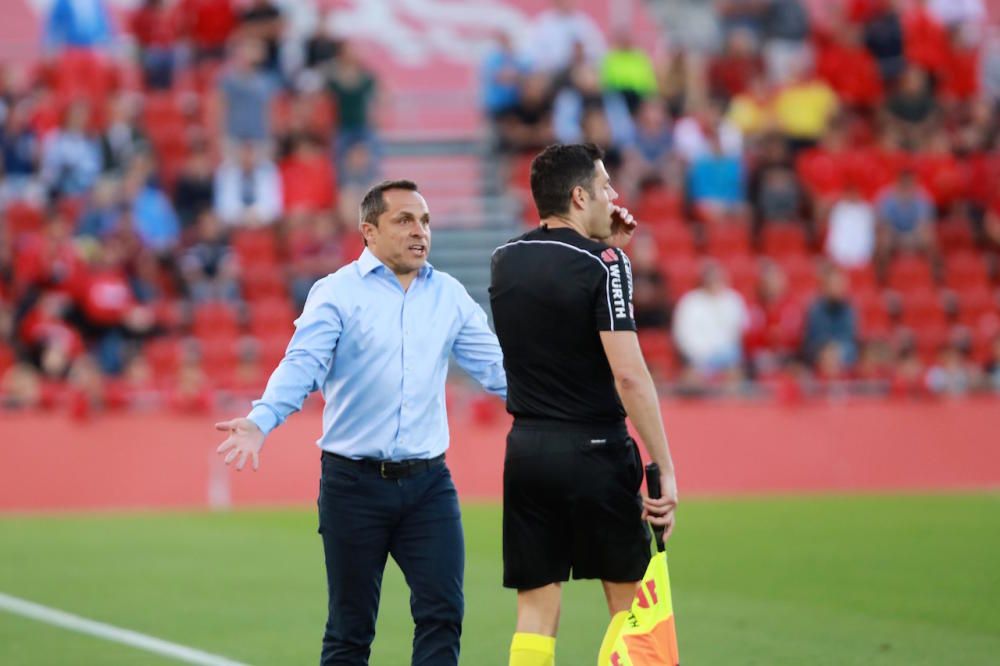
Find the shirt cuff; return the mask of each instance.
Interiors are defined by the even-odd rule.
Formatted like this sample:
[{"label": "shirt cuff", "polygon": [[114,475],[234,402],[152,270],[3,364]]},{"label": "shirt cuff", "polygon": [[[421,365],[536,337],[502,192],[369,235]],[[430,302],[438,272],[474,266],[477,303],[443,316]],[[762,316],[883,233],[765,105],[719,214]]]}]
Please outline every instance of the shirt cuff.
[{"label": "shirt cuff", "polygon": [[263,405],[257,405],[248,414],[247,418],[255,423],[265,435],[269,434],[279,423],[279,419],[273,410]]}]

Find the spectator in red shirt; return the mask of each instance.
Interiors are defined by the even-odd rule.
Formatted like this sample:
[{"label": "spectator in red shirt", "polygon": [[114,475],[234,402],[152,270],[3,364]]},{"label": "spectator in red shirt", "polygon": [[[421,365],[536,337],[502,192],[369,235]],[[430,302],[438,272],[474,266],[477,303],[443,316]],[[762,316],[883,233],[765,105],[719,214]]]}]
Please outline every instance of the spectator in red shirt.
[{"label": "spectator in red shirt", "polygon": [[761,265],[756,292],[756,298],[749,304],[749,324],[744,336],[744,346],[752,368],[757,376],[773,374],[794,358],[801,345],[804,311],[803,306],[789,293],[786,276],[778,264],[768,261]]},{"label": "spectator in red shirt", "polygon": [[208,60],[218,62],[224,59],[227,42],[235,27],[237,18],[233,6],[232,0],[181,0],[178,9],[182,32],[190,41],[193,47],[195,61],[200,62]]},{"label": "spectator in red shirt", "polygon": [[50,288],[67,294],[71,291],[79,276],[83,267],[75,246],[72,241],[72,228],[66,217],[55,211],[42,233],[28,236],[16,247],[13,262],[13,281],[16,295],[34,287]]},{"label": "spectator in red shirt", "polygon": [[751,80],[763,71],[763,63],[756,50],[753,33],[747,28],[733,29],[727,38],[725,52],[714,59],[709,67],[709,82],[711,94],[716,97],[732,98],[746,91]]},{"label": "spectator in red shirt", "polygon": [[94,253],[78,294],[78,305],[87,335],[99,363],[106,373],[116,375],[121,372],[124,362],[126,338],[140,337],[149,332],[155,323],[155,316],[151,308],[139,304],[132,289],[124,268],[124,246],[118,238],[109,238],[101,245],[94,248]]},{"label": "spectator in red shirt", "polygon": [[882,94],[882,84],[877,61],[864,46],[862,33],[859,27],[847,24],[836,31],[832,40],[820,50],[817,72],[836,91],[842,102],[848,106],[870,109],[880,101]]},{"label": "spectator in red shirt", "polygon": [[145,84],[149,89],[160,90],[169,89],[173,83],[176,53],[175,48],[179,33],[179,20],[173,8],[166,6],[164,0],[143,0],[142,5],[134,11],[129,20],[129,25],[139,50],[139,60],[142,70]]},{"label": "spectator in red shirt", "polygon": [[42,294],[20,322],[18,334],[21,342],[34,364],[42,370],[45,376],[59,379],[65,377],[74,359],[83,354],[84,346],[80,333],[67,321],[71,308],[71,301],[66,295],[55,292],[47,292]]},{"label": "spectator in red shirt", "polygon": [[949,49],[949,39],[947,31],[934,14],[928,9],[926,0],[917,0],[904,13],[902,18],[904,31],[906,57],[909,62],[931,72],[938,77],[946,71]]},{"label": "spectator in red shirt", "polygon": [[914,158],[913,165],[919,180],[930,194],[938,210],[944,210],[957,200],[964,197],[967,191],[967,173],[962,163],[954,153],[949,135],[944,130],[939,130],[926,143],[926,149]]},{"label": "spectator in red shirt", "polygon": [[322,144],[317,138],[307,135],[303,135],[292,139],[290,152],[280,165],[285,211],[290,214],[301,212],[313,212],[329,209],[335,205],[336,181],[330,159],[324,150]]},{"label": "spectator in red shirt", "polygon": [[950,45],[947,50],[941,77],[940,95],[949,101],[967,102],[973,99],[979,93],[980,81],[980,57],[979,50],[965,31],[956,30],[951,33]]}]

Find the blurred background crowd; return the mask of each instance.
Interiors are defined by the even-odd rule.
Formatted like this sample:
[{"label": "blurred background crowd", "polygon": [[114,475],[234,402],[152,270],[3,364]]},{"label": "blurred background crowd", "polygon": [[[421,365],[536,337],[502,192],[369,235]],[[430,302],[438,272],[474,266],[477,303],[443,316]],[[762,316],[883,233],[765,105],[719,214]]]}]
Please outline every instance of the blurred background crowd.
[{"label": "blurred background crowd", "polygon": [[[498,30],[482,51],[479,79],[485,143],[503,178],[505,196],[521,203],[516,224],[535,224],[527,183],[529,158],[548,143],[590,141],[604,148],[615,187],[642,227],[630,249],[640,339],[657,380],[678,395],[751,395],[792,401],[813,395],[924,396],[1000,392],[1000,9],[980,0],[663,0],[651,3],[667,25],[652,44],[640,44],[630,28],[601,25],[573,0],[552,0],[520,35]],[[167,405],[179,410],[209,410],[222,398],[256,396],[282,352],[312,282],[358,256],[357,205],[365,189],[384,175],[378,107],[393,91],[381,85],[363,44],[319,21],[311,31],[289,30],[289,6],[264,0],[148,0],[113,14],[102,0],[54,0],[44,24],[44,57],[30,66],[0,64],[0,403],[7,407],[65,408],[83,416],[94,410]]]}]

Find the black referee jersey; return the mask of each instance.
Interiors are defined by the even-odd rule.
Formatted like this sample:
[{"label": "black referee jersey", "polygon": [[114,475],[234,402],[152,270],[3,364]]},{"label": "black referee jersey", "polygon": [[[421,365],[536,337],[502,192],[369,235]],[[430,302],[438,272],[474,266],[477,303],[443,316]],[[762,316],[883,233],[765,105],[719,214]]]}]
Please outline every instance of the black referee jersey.
[{"label": "black referee jersey", "polygon": [[623,251],[585,237],[570,228],[541,226],[497,248],[492,256],[490,298],[496,332],[503,351],[508,384],[507,409],[516,418],[546,419],[582,423],[607,424],[623,422],[625,415],[598,332],[603,331],[635,331],[630,263]]}]

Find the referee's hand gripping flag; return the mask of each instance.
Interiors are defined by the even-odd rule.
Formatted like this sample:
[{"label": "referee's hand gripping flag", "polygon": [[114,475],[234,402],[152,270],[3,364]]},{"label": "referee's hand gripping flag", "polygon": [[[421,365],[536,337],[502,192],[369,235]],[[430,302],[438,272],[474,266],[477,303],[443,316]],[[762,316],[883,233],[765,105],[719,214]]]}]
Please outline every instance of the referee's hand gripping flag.
[{"label": "referee's hand gripping flag", "polygon": [[[668,568],[663,539],[663,527],[653,527],[657,549],[638,588],[630,610],[617,613],[612,619],[599,653],[598,666],[679,666],[679,660]],[[647,489],[650,498],[657,498],[661,495],[659,466],[651,462],[646,468]]]}]

